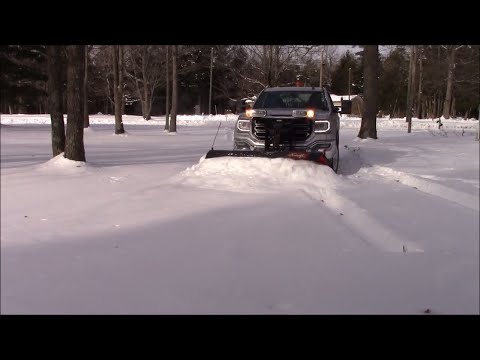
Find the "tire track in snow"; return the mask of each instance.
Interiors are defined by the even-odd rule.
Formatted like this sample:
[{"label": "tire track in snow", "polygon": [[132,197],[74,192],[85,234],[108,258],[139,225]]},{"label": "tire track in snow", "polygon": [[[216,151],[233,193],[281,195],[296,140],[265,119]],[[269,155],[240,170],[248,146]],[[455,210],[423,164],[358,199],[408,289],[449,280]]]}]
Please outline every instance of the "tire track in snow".
[{"label": "tire track in snow", "polygon": [[382,166],[374,165],[368,172],[396,181],[408,186],[414,187],[421,191],[458,204],[462,206],[479,212],[479,198],[474,195],[465,193],[440,184],[434,183],[419,177],[414,176],[401,171]]},{"label": "tire track in snow", "polygon": [[354,202],[339,194],[334,189],[316,188],[305,188],[300,189],[304,192],[310,200],[324,203],[329,210],[334,213],[341,216],[341,220],[369,244],[387,252],[423,252],[424,250],[415,242],[405,239],[391,229],[383,225],[366,210],[359,207]]}]

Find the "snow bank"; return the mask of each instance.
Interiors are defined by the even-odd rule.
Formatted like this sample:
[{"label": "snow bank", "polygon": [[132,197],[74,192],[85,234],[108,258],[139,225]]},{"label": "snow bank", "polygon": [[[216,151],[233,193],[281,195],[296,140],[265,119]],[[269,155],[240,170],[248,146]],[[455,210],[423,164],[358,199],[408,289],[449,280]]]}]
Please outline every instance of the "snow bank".
[{"label": "snow bank", "polygon": [[277,192],[287,188],[295,188],[299,189],[311,186],[313,184],[317,187],[334,188],[339,185],[341,179],[327,166],[323,166],[308,161],[279,158],[275,159],[225,157],[206,159],[202,157],[198,163],[182,172],[174,181],[202,188],[251,193],[264,192]]},{"label": "snow bank", "polygon": [[[202,126],[222,122],[235,122],[239,116],[234,114],[229,114],[225,115],[177,115],[177,126]],[[36,115],[7,115],[1,114],[1,125],[24,124],[50,124],[50,115],[46,114]],[[443,125],[442,129],[470,129],[477,130],[478,126],[478,120],[472,118],[467,120],[460,118],[446,120],[442,118],[441,119]],[[124,115],[122,119],[125,126],[139,125],[158,126],[164,126],[165,122],[165,116],[153,117],[148,122],[140,116]],[[377,118],[377,129],[407,129],[407,124],[404,118],[392,118],[388,117]],[[438,118],[434,119],[422,119],[412,118],[412,130],[419,130],[438,129]],[[95,125],[113,125],[115,120],[113,115],[90,115],[90,124]],[[341,128],[360,128],[361,118],[341,115]],[[64,118],[66,124],[66,114]]]},{"label": "snow bank", "polygon": [[[456,118],[458,119],[441,120],[443,125],[441,129],[468,129],[477,130],[479,122],[475,119],[470,119],[466,120],[462,118]],[[384,117],[382,118],[377,118],[377,129],[387,129],[391,130],[396,129],[403,129],[407,130],[408,125],[405,118],[396,118]],[[412,118],[412,130],[421,130],[438,129],[438,118],[434,119],[422,119]],[[348,117],[344,115],[341,118],[340,124],[341,128],[360,128],[361,118],[357,117]]]},{"label": "snow bank", "polygon": [[[215,122],[235,122],[239,116],[231,113],[226,115],[177,115],[177,125],[184,126],[199,126]],[[34,115],[9,115],[1,114],[1,124],[50,124],[51,122],[50,115],[46,114]],[[155,116],[150,120],[145,120],[142,116],[124,115],[122,119],[124,125],[150,125],[157,126],[165,124],[165,116]],[[106,125],[115,123],[114,115],[90,115],[89,120],[91,125],[95,125],[102,124]],[[64,121],[66,125],[67,117],[68,116],[64,115]]]},{"label": "snow bank", "polygon": [[63,151],[62,153],[44,163],[35,166],[35,170],[36,169],[42,172],[61,174],[72,174],[90,172],[94,171],[95,168],[91,165],[84,162],[71,160],[64,157]]}]

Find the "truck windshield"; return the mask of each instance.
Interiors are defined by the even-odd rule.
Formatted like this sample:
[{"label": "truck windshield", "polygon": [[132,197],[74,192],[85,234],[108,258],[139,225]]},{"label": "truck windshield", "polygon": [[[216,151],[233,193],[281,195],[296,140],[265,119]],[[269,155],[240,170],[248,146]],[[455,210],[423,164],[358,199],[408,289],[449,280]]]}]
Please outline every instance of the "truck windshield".
[{"label": "truck windshield", "polygon": [[258,109],[265,108],[309,108],[323,110],[329,110],[323,91],[268,91],[261,94],[255,103],[254,108]]}]

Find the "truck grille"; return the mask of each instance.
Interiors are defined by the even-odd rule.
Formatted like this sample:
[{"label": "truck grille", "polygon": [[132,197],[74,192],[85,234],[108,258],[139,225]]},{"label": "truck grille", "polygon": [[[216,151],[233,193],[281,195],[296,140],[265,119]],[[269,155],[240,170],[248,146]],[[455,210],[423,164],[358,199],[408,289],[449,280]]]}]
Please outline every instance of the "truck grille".
[{"label": "truck grille", "polygon": [[[266,127],[271,127],[275,124],[281,124],[283,130],[287,131],[292,130],[293,135],[294,133],[293,141],[302,141],[307,139],[311,135],[312,131],[313,122],[311,120],[303,118],[289,119],[258,118],[253,118],[253,127],[252,131],[254,136],[261,140],[265,140]],[[277,121],[281,119],[281,123]]]}]

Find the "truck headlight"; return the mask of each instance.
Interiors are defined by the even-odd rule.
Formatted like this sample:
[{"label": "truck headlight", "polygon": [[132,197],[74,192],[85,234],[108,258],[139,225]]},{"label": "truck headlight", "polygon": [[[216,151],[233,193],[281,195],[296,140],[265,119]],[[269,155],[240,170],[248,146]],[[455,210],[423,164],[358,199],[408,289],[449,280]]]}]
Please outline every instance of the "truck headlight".
[{"label": "truck headlight", "polygon": [[251,127],[251,121],[249,120],[238,120],[237,125],[237,129],[240,131],[250,131]]},{"label": "truck headlight", "polygon": [[313,118],[315,115],[315,111],[311,109],[307,109],[309,110],[293,110],[292,112],[292,116],[295,117],[302,117]]},{"label": "truck headlight", "polygon": [[330,129],[330,122],[327,120],[316,120],[314,126],[314,130],[316,133],[321,132],[328,132]]},{"label": "truck headlight", "polygon": [[265,117],[266,115],[266,110],[262,109],[247,109],[245,113],[247,117]]}]

